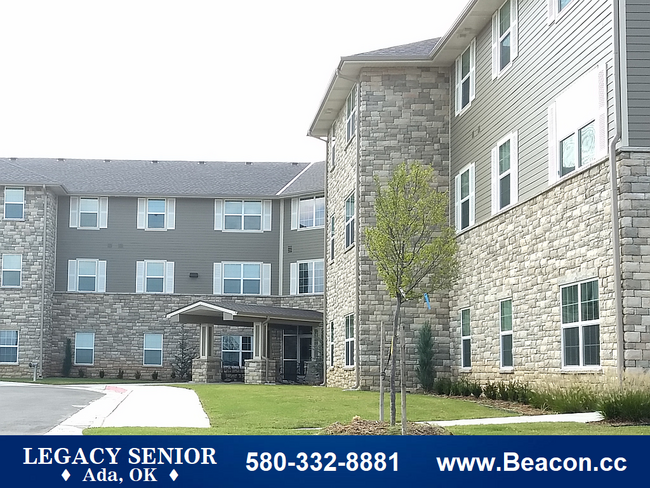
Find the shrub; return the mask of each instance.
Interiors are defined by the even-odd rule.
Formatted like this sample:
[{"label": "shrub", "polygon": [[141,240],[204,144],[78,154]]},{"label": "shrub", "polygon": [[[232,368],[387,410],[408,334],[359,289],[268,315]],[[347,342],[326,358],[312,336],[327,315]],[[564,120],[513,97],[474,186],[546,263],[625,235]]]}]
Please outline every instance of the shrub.
[{"label": "shrub", "polygon": [[496,384],[494,384],[488,381],[488,382],[484,388],[483,387],[483,392],[487,399],[496,400],[498,395],[498,390]]},{"label": "shrub", "polygon": [[441,378],[434,381],[433,388],[434,393],[438,395],[450,395],[451,385],[451,380],[447,378]]},{"label": "shrub", "polygon": [[117,375],[117,379],[123,379],[124,375],[124,371],[120,368],[118,371]]},{"label": "shrub", "polygon": [[104,378],[105,374],[105,372],[103,369],[99,371],[99,376],[100,378]]},{"label": "shrub", "polygon": [[190,381],[192,374],[192,360],[198,356],[198,348],[191,345],[188,339],[186,330],[184,326],[181,326],[180,337],[178,344],[178,349],[171,363],[174,376],[181,380],[185,380]]},{"label": "shrub", "polygon": [[84,370],[80,368],[78,371],[78,374],[79,378],[84,378],[86,375]]},{"label": "shrub", "polygon": [[425,392],[431,392],[433,389],[435,374],[433,360],[433,338],[431,328],[429,322],[426,322],[419,331],[417,344],[418,364],[416,368],[417,377]]},{"label": "shrub", "polygon": [[590,387],[582,385],[573,385],[566,387],[551,387],[531,393],[529,395],[530,404],[541,409],[548,409],[560,413],[573,413],[593,411],[598,409],[598,399],[599,395]]},{"label": "shrub", "polygon": [[600,401],[599,409],[606,420],[638,422],[645,422],[650,421],[650,390],[624,390],[622,391],[614,391],[604,394]]},{"label": "shrub", "polygon": [[65,377],[69,377],[71,372],[72,366],[72,355],[71,340],[69,337],[66,341],[62,371],[62,375]]},{"label": "shrub", "polygon": [[151,376],[154,381],[158,379],[159,373],[156,371],[154,371]]},{"label": "shrub", "polygon": [[135,379],[138,380],[141,378],[141,373],[138,369],[138,371],[136,371],[135,375]]},{"label": "shrub", "polygon": [[471,393],[475,398],[479,398],[483,392],[483,390],[481,386],[481,384],[475,381],[470,383],[470,387]]}]

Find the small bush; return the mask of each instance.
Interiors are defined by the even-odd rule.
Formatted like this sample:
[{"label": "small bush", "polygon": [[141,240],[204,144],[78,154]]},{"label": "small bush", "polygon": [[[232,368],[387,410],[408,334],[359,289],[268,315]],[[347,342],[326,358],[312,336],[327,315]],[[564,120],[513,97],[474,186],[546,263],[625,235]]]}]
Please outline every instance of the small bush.
[{"label": "small bush", "polygon": [[152,380],[154,380],[154,381],[158,379],[159,373],[156,371],[154,371],[151,376]]},{"label": "small bush", "polygon": [[69,377],[72,369],[72,357],[71,338],[67,338],[64,353],[64,359],[63,363],[62,372],[63,377]]},{"label": "small bush", "polygon": [[600,404],[599,409],[606,420],[637,422],[646,422],[650,421],[650,391],[646,390],[626,390],[621,391],[613,391],[605,394],[600,400]]},{"label": "small bush", "polygon": [[176,374],[174,370],[173,369],[170,375],[171,378],[174,379],[176,378]]},{"label": "small bush", "polygon": [[123,379],[124,377],[124,371],[120,368],[118,371],[117,375],[117,379]]},{"label": "small bush", "polygon": [[530,393],[529,398],[530,404],[537,408],[551,410],[560,413],[574,413],[594,411],[598,409],[598,400],[599,394],[591,388],[583,385],[576,385],[563,388],[557,387],[553,387]]},{"label": "small bush", "polygon": [[78,374],[79,378],[84,378],[86,375],[84,370],[80,368],[78,371]]},{"label": "small bush", "polygon": [[136,371],[135,375],[135,379],[138,380],[141,378],[141,373],[138,369],[138,371]]},{"label": "small bush", "polygon": [[433,346],[433,337],[430,325],[427,321],[419,331],[418,336],[417,345],[418,363],[416,369],[417,378],[425,392],[432,392],[435,375],[434,369]]},{"label": "small bush", "polygon": [[494,384],[488,381],[488,382],[484,388],[483,387],[483,392],[487,399],[496,400],[498,395],[498,390],[496,384]]},{"label": "small bush", "polygon": [[475,381],[470,383],[470,387],[471,393],[475,398],[479,398],[483,392],[483,390],[481,386],[478,382]]},{"label": "small bush", "polygon": [[104,378],[105,374],[105,372],[103,369],[99,371],[99,376],[100,378]]},{"label": "small bush", "polygon": [[435,380],[433,386],[433,390],[435,394],[440,395],[450,395],[451,385],[451,380],[447,378],[440,378]]}]

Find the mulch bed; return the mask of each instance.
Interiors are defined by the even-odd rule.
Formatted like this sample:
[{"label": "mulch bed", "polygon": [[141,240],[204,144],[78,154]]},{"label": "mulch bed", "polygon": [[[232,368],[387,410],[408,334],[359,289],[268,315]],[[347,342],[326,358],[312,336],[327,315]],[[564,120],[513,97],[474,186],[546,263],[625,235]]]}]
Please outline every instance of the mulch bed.
[{"label": "mulch bed", "polygon": [[[329,435],[399,435],[401,432],[399,425],[392,428],[387,422],[383,422],[370,420],[365,420],[355,415],[350,424],[345,425],[337,422],[324,429],[322,434]],[[441,427],[417,423],[407,422],[407,435],[453,435],[448,431]]]}]

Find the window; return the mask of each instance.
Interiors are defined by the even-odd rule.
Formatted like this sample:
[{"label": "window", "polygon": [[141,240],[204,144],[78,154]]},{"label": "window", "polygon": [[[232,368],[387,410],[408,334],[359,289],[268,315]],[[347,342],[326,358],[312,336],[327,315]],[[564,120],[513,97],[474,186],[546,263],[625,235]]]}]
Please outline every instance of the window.
[{"label": "window", "polygon": [[471,339],[470,316],[470,309],[461,310],[461,339],[462,343],[461,352],[461,364],[463,368],[471,368]]},{"label": "window", "polygon": [[492,20],[492,77],[493,79],[500,75],[511,63],[516,58],[518,51],[517,10],[517,0],[507,0],[494,14]]},{"label": "window", "polygon": [[334,170],[336,163],[336,124],[333,124],[331,128],[330,134],[329,145],[329,150],[330,170]]},{"label": "window", "polygon": [[606,156],[608,151],[607,116],[607,96],[605,67],[601,67],[588,73],[577,80],[549,106],[548,114],[549,140],[549,183],[551,184],[583,167],[587,166]]},{"label": "window", "polygon": [[271,263],[243,263],[225,262],[223,263],[214,263],[213,273],[213,294],[271,295]]},{"label": "window", "polygon": [[350,314],[345,317],[345,366],[355,366],[355,356],[354,354],[355,338],[354,315]]},{"label": "window", "polygon": [[14,364],[18,363],[18,340],[19,334],[17,330],[0,330],[0,363],[9,363]]},{"label": "window", "polygon": [[501,368],[513,368],[513,347],[512,324],[512,299],[500,301],[500,324],[501,338],[500,342],[501,358]]},{"label": "window", "polygon": [[291,280],[290,286],[291,290],[291,294],[304,294],[323,293],[324,289],[324,260],[316,260],[312,261],[304,261],[290,264]]},{"label": "window", "polygon": [[148,230],[168,230],[175,229],[175,198],[170,198],[166,199],[162,198],[138,198],[137,228]]},{"label": "window", "polygon": [[463,54],[456,59],[456,87],[455,114],[458,115],[467,107],[468,107],[475,96],[475,76],[476,54],[476,41],[474,38]]},{"label": "window", "polygon": [[353,192],[347,199],[345,203],[345,245],[346,249],[352,246],[355,242],[355,196]]},{"label": "window", "polygon": [[68,291],[87,292],[106,292],[106,261],[89,259],[68,260]]},{"label": "window", "polygon": [[75,358],[74,363],[78,365],[94,365],[94,343],[95,333],[75,333]]},{"label": "window", "polygon": [[561,311],[563,358],[563,367],[587,367],[600,365],[599,309],[598,296],[598,281],[594,280],[567,286],[561,288]]},{"label": "window", "polygon": [[572,1],[570,0],[555,0],[557,3],[558,7],[558,11],[560,11],[565,7]]},{"label": "window", "polygon": [[245,365],[244,360],[253,358],[252,340],[252,336],[222,336],[222,366],[237,366],[241,367]]},{"label": "window", "polygon": [[4,194],[4,219],[20,220],[24,220],[24,202],[25,192],[24,188],[7,188],[6,186]]},{"label": "window", "polygon": [[513,132],[497,143],[497,146],[492,149],[491,157],[492,163],[492,215],[507,207],[516,203],[518,199],[518,141],[517,132]]},{"label": "window", "polygon": [[356,133],[356,126],[357,104],[357,84],[352,89],[346,101],[346,141],[350,141]]},{"label": "window", "polygon": [[22,263],[22,255],[18,254],[2,254],[2,287],[21,287]]},{"label": "window", "polygon": [[217,199],[215,202],[215,230],[236,231],[271,231],[272,219],[272,200],[254,201],[232,200],[223,200]]},{"label": "window", "polygon": [[551,24],[567,11],[566,7],[568,7],[572,2],[572,0],[548,0],[548,7],[547,11],[548,15],[548,23]]},{"label": "window", "polygon": [[331,321],[330,324],[330,366],[333,367],[334,365],[334,321]]},{"label": "window", "polygon": [[325,208],[324,197],[319,197],[300,198],[299,202],[299,228],[301,229],[319,227],[323,227],[325,223]]},{"label": "window", "polygon": [[136,293],[174,293],[174,263],[169,261],[162,261],[146,260],[144,261],[137,261],[136,266]]},{"label": "window", "polygon": [[162,366],[162,352],[163,334],[144,334],[144,342],[143,365],[148,366]]},{"label": "window", "polygon": [[475,165],[473,164],[463,169],[455,178],[455,208],[456,230],[460,231],[474,224],[475,216]]},{"label": "window", "polygon": [[93,198],[77,197],[70,197],[70,212],[69,225],[71,228],[88,229],[94,229],[107,228],[108,210],[108,197]]},{"label": "window", "polygon": [[331,216],[330,223],[330,232],[329,245],[330,261],[334,261],[335,249],[335,220],[334,216]]}]

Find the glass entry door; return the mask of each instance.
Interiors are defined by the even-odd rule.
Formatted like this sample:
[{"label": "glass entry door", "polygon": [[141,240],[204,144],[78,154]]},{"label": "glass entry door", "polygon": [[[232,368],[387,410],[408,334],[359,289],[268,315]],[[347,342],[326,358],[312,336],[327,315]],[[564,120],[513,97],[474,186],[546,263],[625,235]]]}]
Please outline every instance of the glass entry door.
[{"label": "glass entry door", "polygon": [[285,380],[297,382],[300,377],[305,375],[305,362],[312,360],[312,332],[310,327],[298,326],[300,327],[285,328],[283,339],[283,376]]}]

